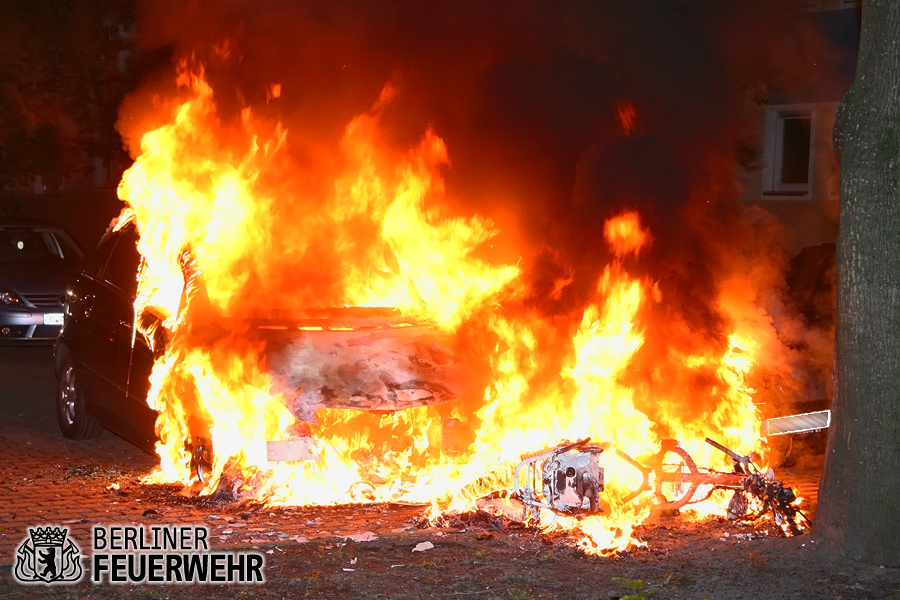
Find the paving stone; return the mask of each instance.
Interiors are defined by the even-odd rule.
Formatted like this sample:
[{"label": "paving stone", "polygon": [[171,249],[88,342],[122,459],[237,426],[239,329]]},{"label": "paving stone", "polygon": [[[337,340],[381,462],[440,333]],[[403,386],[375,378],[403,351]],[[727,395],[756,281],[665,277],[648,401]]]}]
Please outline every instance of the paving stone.
[{"label": "paving stone", "polygon": [[[210,546],[218,548],[296,544],[323,537],[344,538],[367,530],[380,537],[389,535],[392,530],[408,526],[408,520],[422,514],[418,507],[381,507],[376,510],[368,506],[284,507],[249,513],[247,520],[241,517],[246,508],[225,505],[214,509],[197,505],[192,499],[161,492],[159,486],[145,486],[138,482],[155,467],[154,457],[107,433],[95,440],[76,442],[31,431],[6,428],[0,436],[0,457],[14,468],[0,474],[0,564],[12,564],[16,548],[28,534],[28,527],[43,524],[66,525],[86,556],[90,554],[91,529],[95,524],[192,525],[206,525],[211,531]],[[147,509],[155,510],[159,515],[143,516]],[[213,513],[221,519],[210,518]]]}]

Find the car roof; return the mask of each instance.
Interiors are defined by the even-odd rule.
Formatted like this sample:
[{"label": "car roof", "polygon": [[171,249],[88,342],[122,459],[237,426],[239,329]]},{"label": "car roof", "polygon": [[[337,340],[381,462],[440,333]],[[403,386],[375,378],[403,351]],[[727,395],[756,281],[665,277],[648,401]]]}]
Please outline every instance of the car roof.
[{"label": "car roof", "polygon": [[63,230],[63,228],[50,222],[31,218],[13,218],[8,217],[4,218],[0,218],[0,228],[35,228],[44,229]]},{"label": "car roof", "polygon": [[12,229],[26,229],[47,230],[60,233],[68,242],[74,246],[79,258],[84,257],[84,252],[79,243],[63,228],[59,226],[43,220],[30,218],[12,218],[6,217],[0,219],[0,231]]}]

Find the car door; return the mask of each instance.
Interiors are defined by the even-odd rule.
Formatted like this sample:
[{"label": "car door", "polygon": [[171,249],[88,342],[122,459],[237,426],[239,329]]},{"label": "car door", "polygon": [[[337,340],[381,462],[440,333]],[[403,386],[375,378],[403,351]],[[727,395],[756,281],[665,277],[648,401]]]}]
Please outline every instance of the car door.
[{"label": "car door", "polygon": [[130,439],[126,393],[131,349],[134,314],[133,296],[137,283],[137,275],[140,259],[136,246],[138,235],[133,225],[129,225],[115,235],[115,244],[103,269],[96,281],[96,288],[90,312],[92,323],[93,342],[90,357],[85,359],[86,366],[93,371],[93,394],[98,416],[106,427]]},{"label": "car door", "polygon": [[78,367],[85,389],[89,411],[102,420],[101,401],[108,392],[107,385],[99,373],[99,366],[102,362],[108,337],[105,319],[100,319],[100,310],[95,310],[98,297],[108,293],[108,289],[102,282],[102,275],[108,260],[117,240],[117,235],[111,235],[103,238],[96,250],[87,257],[78,274],[69,287],[67,302],[67,315],[63,330],[66,345],[72,353]]},{"label": "car door", "polygon": [[134,443],[149,451],[153,451],[156,443],[155,426],[158,414],[155,410],[151,409],[147,402],[147,398],[150,387],[150,377],[152,370],[155,356],[150,344],[143,334],[139,332],[135,336],[131,353],[126,402],[128,406],[127,411],[131,416],[129,425],[132,430],[132,439]]}]

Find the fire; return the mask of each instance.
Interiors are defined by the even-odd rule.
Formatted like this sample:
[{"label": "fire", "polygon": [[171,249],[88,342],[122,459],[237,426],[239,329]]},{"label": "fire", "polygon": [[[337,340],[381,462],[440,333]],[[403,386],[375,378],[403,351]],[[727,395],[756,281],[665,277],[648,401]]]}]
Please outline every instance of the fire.
[{"label": "fire", "polygon": [[648,233],[640,228],[640,216],[635,212],[626,212],[615,218],[607,221],[604,228],[604,234],[607,242],[617,257],[622,257],[628,254],[633,254],[637,256],[647,241]]},{"label": "fire", "polygon": [[[342,147],[350,158],[350,173],[337,182],[338,194],[331,204],[331,217],[338,221],[375,215],[379,218],[377,235],[363,260],[347,262],[343,284],[348,304],[363,306],[391,306],[425,315],[453,328],[485,298],[493,295],[519,274],[515,266],[491,266],[472,256],[474,251],[497,234],[490,221],[480,218],[440,218],[436,208],[425,203],[445,193],[438,169],[449,162],[445,143],[431,131],[426,132],[419,144],[390,168],[394,173],[385,174],[377,164],[379,153],[377,142],[379,113],[395,92],[389,85],[383,92],[372,112],[358,117],[348,125]],[[347,251],[354,245],[352,240],[340,240]]]},{"label": "fire", "polygon": [[[760,312],[739,288],[740,279],[722,284],[718,307],[730,332],[724,344],[660,343],[661,338],[694,339],[686,324],[676,320],[662,327],[659,312],[667,301],[656,281],[628,273],[653,238],[636,211],[625,211],[607,221],[602,234],[614,257],[599,276],[591,302],[572,315],[550,318],[527,306],[523,266],[488,261],[480,251],[500,233],[490,219],[449,214],[441,171],[451,161],[444,141],[430,129],[410,148],[396,150],[381,136],[381,115],[398,91],[387,85],[371,110],[350,121],[340,142],[323,150],[310,169],[296,165],[289,149],[297,143],[279,123],[268,123],[246,107],[236,125],[220,121],[214,93],[201,70],[184,64],[178,80],[185,97],[167,124],[143,135],[140,153],[118,187],[125,207],[121,222],[133,219],[139,228],[142,265],[135,308],[138,327],[150,339],[168,339],[155,364],[148,403],[161,414],[158,423],[160,466],[150,481],[194,483],[191,448],[212,448],[212,465],[202,492],[255,498],[271,505],[383,501],[419,502],[430,505],[429,515],[470,508],[484,493],[511,486],[511,472],[523,455],[568,440],[590,438],[604,445],[607,511],[603,518],[558,520],[559,526],[582,530],[582,549],[605,553],[633,545],[632,530],[650,513],[654,501],[647,493],[628,503],[622,500],[641,484],[641,475],[615,451],[636,457],[653,453],[663,439],[677,437],[699,464],[723,468],[727,461],[701,442],[709,434],[731,447],[763,449],[758,439],[759,419],[746,378],[758,360]],[[333,378],[350,404],[380,395],[424,404],[399,410],[348,410],[322,404],[323,377]],[[440,384],[425,390],[389,379],[389,370],[453,373],[470,388],[439,403]],[[293,464],[268,461],[266,442],[313,437],[316,459]],[[333,307],[392,307],[399,316],[362,326],[307,315],[345,313]],[[270,334],[292,349],[297,377],[287,382],[275,376]],[[339,366],[311,367],[322,345],[354,358]],[[618,110],[624,130],[633,131],[636,113],[628,104]],[[414,357],[391,350],[405,339],[416,348]],[[272,84],[268,99],[281,97],[281,86]]]},{"label": "fire", "polygon": [[616,115],[623,132],[627,136],[633,135],[637,128],[637,110],[633,104],[624,102],[619,102],[616,108]]}]

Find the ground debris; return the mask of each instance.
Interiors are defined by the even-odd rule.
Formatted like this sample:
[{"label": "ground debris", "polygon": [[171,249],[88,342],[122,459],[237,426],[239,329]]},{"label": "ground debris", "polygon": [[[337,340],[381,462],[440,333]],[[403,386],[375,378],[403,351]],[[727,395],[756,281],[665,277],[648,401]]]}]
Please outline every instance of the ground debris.
[{"label": "ground debris", "polygon": [[74,465],[69,468],[67,472],[69,476],[77,477],[89,481],[93,481],[101,479],[105,479],[111,481],[116,481],[124,474],[116,467],[112,467],[95,464],[87,464],[85,465]]},{"label": "ground debris", "polygon": [[[434,526],[445,528],[458,529],[464,531],[500,531],[524,528],[523,524],[501,515],[495,515],[480,509],[448,515],[442,515],[434,522]],[[422,519],[419,525],[420,529],[432,526],[427,519]]]}]

